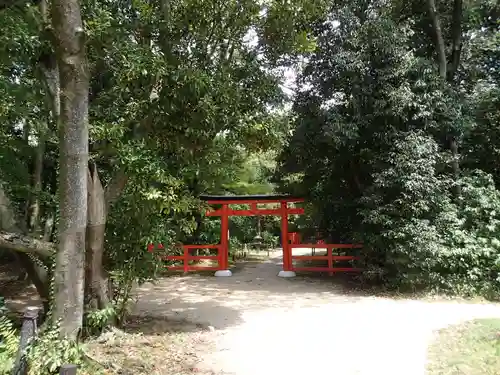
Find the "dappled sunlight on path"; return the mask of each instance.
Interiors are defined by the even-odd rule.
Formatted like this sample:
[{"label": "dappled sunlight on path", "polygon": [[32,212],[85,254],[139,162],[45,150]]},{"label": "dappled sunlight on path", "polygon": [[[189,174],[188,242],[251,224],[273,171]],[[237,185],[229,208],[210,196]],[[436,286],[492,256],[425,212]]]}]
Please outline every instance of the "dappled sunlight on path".
[{"label": "dappled sunlight on path", "polygon": [[139,288],[139,301],[136,312],[184,319],[213,327],[217,350],[208,354],[200,367],[219,373],[242,375],[302,374],[315,372],[340,374],[390,374],[420,375],[425,373],[426,351],[434,330],[469,319],[500,316],[500,306],[492,304],[475,304],[452,302],[429,302],[343,294],[339,288],[329,283],[316,282],[306,279],[281,279],[276,276],[281,268],[279,255],[274,252],[274,257],[267,262],[248,266],[228,278],[203,277],[194,275],[166,278],[155,285],[149,284]]}]

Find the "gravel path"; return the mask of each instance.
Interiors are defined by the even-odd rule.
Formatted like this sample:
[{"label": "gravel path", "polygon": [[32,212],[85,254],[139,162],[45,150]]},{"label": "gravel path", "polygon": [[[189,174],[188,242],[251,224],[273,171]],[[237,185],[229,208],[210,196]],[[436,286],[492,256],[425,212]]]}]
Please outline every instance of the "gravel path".
[{"label": "gravel path", "polygon": [[259,264],[249,265],[229,278],[192,276],[168,278],[154,285],[145,285],[139,289],[138,312],[181,318],[213,327],[212,335],[216,345],[216,351],[206,354],[202,368],[218,374],[251,375],[305,375],[309,373],[329,373],[337,375],[359,374],[410,375],[425,375],[426,350],[435,330],[470,319],[488,317],[500,317],[500,305],[456,302],[427,302],[414,300],[345,295],[328,281],[303,278],[281,279],[276,276],[281,267],[280,253],[273,253],[270,260]]}]

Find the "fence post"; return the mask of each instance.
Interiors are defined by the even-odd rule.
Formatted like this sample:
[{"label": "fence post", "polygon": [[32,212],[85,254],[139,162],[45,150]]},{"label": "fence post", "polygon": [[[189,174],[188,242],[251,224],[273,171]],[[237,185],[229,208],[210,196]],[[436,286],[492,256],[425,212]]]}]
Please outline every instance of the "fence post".
[{"label": "fence post", "polygon": [[77,373],[77,366],[72,364],[65,364],[60,367],[59,375],[76,375]]},{"label": "fence post", "polygon": [[189,271],[189,253],[190,255],[189,249],[186,245],[182,247],[183,251],[183,270],[186,275]]},{"label": "fence post", "polygon": [[27,347],[32,339],[36,338],[37,330],[37,320],[39,311],[37,307],[27,307],[24,312],[21,329],[20,336],[19,346],[12,374],[15,375],[26,375],[28,370],[27,361],[25,354]]}]

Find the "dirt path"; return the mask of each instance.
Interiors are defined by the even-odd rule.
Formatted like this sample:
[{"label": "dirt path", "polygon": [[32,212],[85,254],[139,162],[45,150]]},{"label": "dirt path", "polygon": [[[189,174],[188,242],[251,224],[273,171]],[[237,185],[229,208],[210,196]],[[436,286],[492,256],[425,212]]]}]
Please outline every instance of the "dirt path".
[{"label": "dirt path", "polygon": [[500,305],[450,302],[433,302],[344,295],[328,281],[309,280],[305,278],[281,279],[276,276],[281,267],[279,253],[274,253],[272,259],[261,264],[249,265],[229,278],[191,276],[166,279],[155,285],[146,285],[139,289],[140,298],[137,306],[138,312],[181,318],[213,327],[212,336],[216,343],[215,353],[208,353],[200,367],[218,374],[257,375],[328,373],[339,375],[355,374],[416,375],[425,374],[426,350],[435,330],[465,320],[483,317],[500,317]]}]

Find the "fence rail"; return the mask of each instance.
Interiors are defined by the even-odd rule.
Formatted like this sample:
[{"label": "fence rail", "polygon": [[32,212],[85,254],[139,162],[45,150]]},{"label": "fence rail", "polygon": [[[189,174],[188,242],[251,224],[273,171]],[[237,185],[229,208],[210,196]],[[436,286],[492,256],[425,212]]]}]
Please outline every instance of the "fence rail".
[{"label": "fence rail", "polygon": [[[356,267],[334,267],[334,263],[340,261],[348,261],[359,260],[361,257],[350,255],[333,255],[333,249],[353,249],[362,248],[363,246],[359,244],[328,244],[324,243],[308,244],[295,244],[288,244],[292,253],[291,257],[292,259],[292,271],[319,272],[327,272],[331,275],[337,272],[361,272],[362,270]],[[329,264],[325,267],[319,267],[315,266],[309,267],[295,267],[293,264],[293,260],[302,261],[307,261],[326,260]],[[293,255],[293,248],[309,248],[314,250],[319,249],[326,249],[326,255]]]},{"label": "fence rail", "polygon": [[[361,268],[352,266],[348,267],[335,267],[335,262],[342,262],[359,260],[360,257],[353,255],[333,255],[333,249],[358,249],[364,246],[360,244],[328,244],[321,240],[316,243],[300,243],[300,238],[299,233],[289,233],[289,256],[291,259],[291,266],[293,271],[318,272],[327,272],[331,275],[338,272],[362,272]],[[182,271],[186,273],[193,271],[211,271],[224,270],[228,268],[228,254],[225,253],[221,245],[201,244],[203,245],[180,245],[179,248],[182,248],[182,255],[168,255],[161,257],[165,260],[183,263],[180,265],[168,265],[164,266],[169,270],[176,271]],[[293,260],[298,261],[327,261],[327,267],[311,266],[298,267],[293,265]],[[202,249],[211,249],[217,251],[217,255],[195,255],[191,254],[191,250],[200,250]],[[293,255],[293,249],[304,248],[312,249],[312,255]],[[189,264],[193,261],[199,261],[202,260],[212,260],[217,262],[217,265],[206,266]],[[161,244],[148,244],[148,251],[153,253],[156,249],[163,250],[165,247]],[[317,249],[326,249],[326,255],[314,255]]]},{"label": "fence rail", "polygon": [[[167,270],[181,270],[186,273],[192,271],[214,271],[226,269],[224,267],[226,260],[226,256],[221,250],[221,245],[201,244],[203,245],[180,245],[183,251],[183,255],[172,255],[164,256],[162,260],[175,261],[182,261],[182,265],[166,265]],[[203,249],[213,249],[217,250],[217,255],[192,255],[191,250],[201,250]],[[211,266],[191,265],[190,262],[200,260],[212,260],[217,261],[217,266]],[[148,244],[148,252],[154,252],[155,249],[165,249],[162,244],[153,245],[155,244]]]}]

